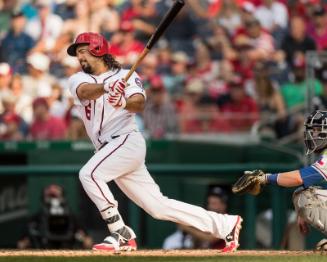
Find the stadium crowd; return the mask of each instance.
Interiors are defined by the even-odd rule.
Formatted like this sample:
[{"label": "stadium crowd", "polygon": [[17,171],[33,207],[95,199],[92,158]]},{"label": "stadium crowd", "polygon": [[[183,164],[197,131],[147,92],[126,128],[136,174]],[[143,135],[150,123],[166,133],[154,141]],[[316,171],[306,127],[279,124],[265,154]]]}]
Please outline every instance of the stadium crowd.
[{"label": "stadium crowd", "polygon": [[[256,125],[279,139],[298,131],[302,125],[307,83],[305,77],[306,51],[324,51],[327,47],[327,14],[324,1],[312,0],[188,0],[185,7],[160,41],[145,59],[138,70],[148,94],[148,100],[144,113],[138,117],[139,124],[151,137],[161,138],[172,133],[186,134],[248,132]],[[75,111],[67,85],[68,76],[80,70],[77,59],[67,56],[66,48],[80,32],[90,31],[103,33],[109,41],[111,52],[124,67],[128,67],[134,62],[172,2],[167,0],[0,0],[0,140],[46,139],[81,139],[86,137],[83,125]],[[327,107],[327,65],[318,65],[318,78],[312,82],[316,96],[315,103],[322,107]]]}]

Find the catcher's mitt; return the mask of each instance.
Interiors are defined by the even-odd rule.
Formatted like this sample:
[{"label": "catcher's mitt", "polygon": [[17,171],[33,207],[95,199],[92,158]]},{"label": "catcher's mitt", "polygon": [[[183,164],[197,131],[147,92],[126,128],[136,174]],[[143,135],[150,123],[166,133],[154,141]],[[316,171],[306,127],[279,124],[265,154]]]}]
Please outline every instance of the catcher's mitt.
[{"label": "catcher's mitt", "polygon": [[266,184],[266,174],[261,170],[254,170],[252,171],[245,171],[243,176],[242,176],[236,181],[232,187],[232,192],[236,194],[241,194],[248,193],[253,195],[257,195],[261,192],[262,186]]}]

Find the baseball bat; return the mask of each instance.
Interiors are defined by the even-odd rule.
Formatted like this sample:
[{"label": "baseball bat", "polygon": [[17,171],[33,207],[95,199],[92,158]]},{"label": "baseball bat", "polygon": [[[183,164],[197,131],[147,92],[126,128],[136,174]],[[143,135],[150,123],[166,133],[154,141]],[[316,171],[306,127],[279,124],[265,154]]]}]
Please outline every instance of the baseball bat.
[{"label": "baseball bat", "polygon": [[159,24],[155,31],[151,36],[142,52],[138,57],[135,63],[134,63],[129,71],[125,77],[125,81],[127,82],[130,77],[142,61],[144,58],[149,52],[153,46],[158,40],[162,35],[166,29],[171,23],[182,8],[185,5],[184,0],[176,0],[174,4],[172,6],[167,12]]}]

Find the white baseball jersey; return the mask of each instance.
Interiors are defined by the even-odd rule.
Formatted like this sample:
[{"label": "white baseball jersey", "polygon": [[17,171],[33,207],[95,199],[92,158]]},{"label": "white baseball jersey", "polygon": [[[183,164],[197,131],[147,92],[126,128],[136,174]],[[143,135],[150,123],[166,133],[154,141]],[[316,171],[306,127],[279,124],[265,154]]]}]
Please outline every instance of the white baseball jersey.
[{"label": "white baseball jersey", "polygon": [[[83,83],[103,83],[107,81],[114,81],[122,78],[127,74],[127,70],[107,71],[99,76],[95,76],[81,72],[74,74],[69,80],[70,90],[73,96],[78,110],[83,120],[88,134],[96,148],[99,149],[105,142],[109,142],[95,153],[82,168],[79,173],[79,177],[84,189],[90,198],[95,204],[105,220],[110,214],[106,211],[110,207],[117,207],[118,204],[109,188],[107,183],[113,180],[124,193],[153,217],[195,227],[218,238],[225,238],[232,230],[238,221],[238,217],[234,215],[220,214],[192,205],[165,197],[149,173],[145,165],[146,145],[143,137],[140,132],[132,132],[137,129],[133,113],[126,110],[113,108],[107,100],[109,94],[105,94],[97,99],[81,101],[77,96],[76,90]],[[125,92],[127,98],[138,93],[145,95],[140,79],[135,72],[128,82]],[[121,226],[122,221],[111,224],[111,230],[115,223]],[[111,136],[118,136],[113,140]]]},{"label": "white baseball jersey", "polygon": [[[69,88],[74,98],[74,102],[82,120],[83,120],[87,133],[96,149],[98,149],[113,136],[129,133],[138,129],[135,120],[135,114],[123,109],[118,110],[112,107],[108,101],[108,94],[104,94],[104,95],[95,100],[80,100],[77,95],[77,90],[80,85],[84,83],[99,83],[112,82],[118,79],[121,79],[125,77],[128,71],[124,69],[120,69],[112,71],[108,71],[98,76],[93,75],[82,72],[79,72],[71,76],[69,80]],[[141,94],[145,96],[145,91],[142,86],[141,80],[137,73],[133,73],[128,82],[125,91],[125,97],[128,98],[135,94]]]}]

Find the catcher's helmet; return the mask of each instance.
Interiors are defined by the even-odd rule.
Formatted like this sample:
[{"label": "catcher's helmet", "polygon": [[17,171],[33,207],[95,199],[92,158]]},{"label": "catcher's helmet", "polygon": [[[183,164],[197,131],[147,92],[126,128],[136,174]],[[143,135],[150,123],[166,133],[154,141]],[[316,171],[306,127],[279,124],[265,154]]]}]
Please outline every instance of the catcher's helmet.
[{"label": "catcher's helmet", "polygon": [[320,152],[327,147],[327,111],[317,110],[316,109],[313,113],[308,116],[305,122],[304,141],[307,149],[306,154],[311,154],[309,153],[315,152],[319,153]]},{"label": "catcher's helmet", "polygon": [[67,50],[67,53],[71,56],[76,56],[76,49],[79,44],[88,44],[88,49],[91,54],[98,57],[108,54],[109,50],[109,45],[107,41],[101,34],[89,32],[85,32],[87,33],[82,33],[78,35],[74,43],[69,46]]}]

